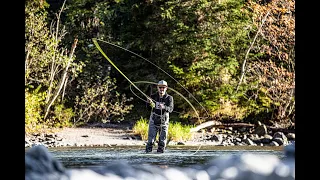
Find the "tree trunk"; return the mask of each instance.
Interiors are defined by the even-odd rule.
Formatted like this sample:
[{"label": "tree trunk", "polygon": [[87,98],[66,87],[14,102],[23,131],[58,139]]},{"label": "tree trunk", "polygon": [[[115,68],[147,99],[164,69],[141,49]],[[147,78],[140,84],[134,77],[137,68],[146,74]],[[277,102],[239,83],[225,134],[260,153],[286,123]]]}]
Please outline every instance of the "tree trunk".
[{"label": "tree trunk", "polygon": [[55,93],[54,97],[53,98],[49,104],[48,105],[46,109],[45,115],[44,118],[45,120],[47,116],[50,108],[52,104],[53,104],[55,100],[58,96],[63,86],[67,76],[69,66],[70,66],[72,59],[76,46],[76,45],[78,41],[78,39],[76,38],[73,43],[69,57],[69,60],[67,65],[64,71],[59,84],[60,84],[59,87]]},{"label": "tree trunk", "polygon": [[[218,121],[208,121],[199,125],[194,128],[191,129],[190,132],[196,132],[204,128],[211,127],[218,127],[222,128],[229,127],[237,128],[246,127],[255,127],[255,125],[254,124],[244,123],[238,122],[240,123],[222,123]],[[281,128],[269,126],[265,126],[267,127],[267,129],[274,131],[272,132],[277,132],[277,131],[285,133],[294,132],[295,132],[295,129]]]}]

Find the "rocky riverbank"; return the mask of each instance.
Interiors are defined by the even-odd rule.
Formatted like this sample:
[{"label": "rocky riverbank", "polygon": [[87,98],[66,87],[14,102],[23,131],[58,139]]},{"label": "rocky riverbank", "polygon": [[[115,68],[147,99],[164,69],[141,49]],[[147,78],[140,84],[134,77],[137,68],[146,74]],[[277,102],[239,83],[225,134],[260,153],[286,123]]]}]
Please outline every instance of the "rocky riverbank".
[{"label": "rocky riverbank", "polygon": [[[28,148],[38,145],[42,145],[46,147],[93,147],[95,146],[100,147],[134,145],[145,145],[146,142],[132,132],[132,127],[127,125],[113,124],[95,124],[85,126],[87,127],[55,129],[48,133],[26,134],[25,139],[25,147]],[[238,127],[236,128],[222,125],[216,128],[206,128],[193,133],[193,139],[188,141],[169,141],[167,145],[181,145],[194,146],[205,145],[228,146],[233,146],[237,145],[241,146],[245,145],[256,146],[285,146],[295,142],[295,132],[285,132],[270,130],[263,124],[259,123],[251,127]]]}]

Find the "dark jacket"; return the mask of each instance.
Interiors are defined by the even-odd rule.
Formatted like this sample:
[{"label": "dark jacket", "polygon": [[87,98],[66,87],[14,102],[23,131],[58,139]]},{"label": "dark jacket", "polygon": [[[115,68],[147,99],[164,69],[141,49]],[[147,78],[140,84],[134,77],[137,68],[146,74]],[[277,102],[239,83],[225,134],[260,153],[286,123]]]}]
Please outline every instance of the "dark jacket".
[{"label": "dark jacket", "polygon": [[[171,113],[173,111],[174,105],[173,97],[170,95],[166,93],[165,93],[163,97],[161,98],[158,92],[156,92],[150,96],[154,101],[155,99],[155,104],[156,104],[155,108],[153,108],[153,112],[157,114],[157,115],[161,115],[165,113],[163,112]],[[159,107],[157,105],[159,105],[159,103],[164,103],[165,107],[165,109],[159,109]],[[151,108],[148,103],[149,111]]]}]

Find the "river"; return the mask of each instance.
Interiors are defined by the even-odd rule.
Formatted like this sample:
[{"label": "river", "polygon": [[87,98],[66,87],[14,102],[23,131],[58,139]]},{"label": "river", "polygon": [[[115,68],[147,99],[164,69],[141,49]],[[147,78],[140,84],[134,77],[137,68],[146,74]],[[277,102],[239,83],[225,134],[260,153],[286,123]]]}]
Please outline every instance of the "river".
[{"label": "river", "polygon": [[209,161],[221,156],[244,153],[252,153],[260,156],[271,155],[275,155],[280,159],[284,158],[285,155],[281,146],[276,147],[266,146],[198,146],[200,147],[192,146],[168,146],[164,154],[153,153],[149,154],[144,153],[144,146],[115,146],[113,147],[71,147],[49,148],[49,152],[60,162],[67,168],[80,168],[99,167],[114,162],[125,161],[133,165],[148,164],[163,167],[186,167],[194,165],[202,165],[208,163]]}]

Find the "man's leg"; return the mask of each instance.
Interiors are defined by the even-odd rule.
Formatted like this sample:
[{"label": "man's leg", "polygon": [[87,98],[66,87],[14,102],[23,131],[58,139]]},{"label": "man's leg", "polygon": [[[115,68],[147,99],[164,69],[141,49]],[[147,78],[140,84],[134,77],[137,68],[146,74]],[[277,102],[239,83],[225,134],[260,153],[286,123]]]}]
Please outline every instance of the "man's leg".
[{"label": "man's leg", "polygon": [[159,136],[159,140],[157,152],[162,153],[164,152],[166,146],[168,131],[169,123],[169,119],[170,118],[166,117],[164,122],[162,122],[163,124],[161,126]]},{"label": "man's leg", "polygon": [[148,133],[148,140],[146,146],[146,151],[147,153],[152,151],[153,145],[156,135],[157,132],[156,127],[154,124],[154,120],[152,119],[152,115],[151,115],[149,120]]}]

